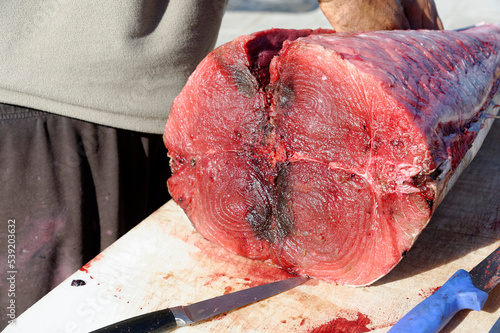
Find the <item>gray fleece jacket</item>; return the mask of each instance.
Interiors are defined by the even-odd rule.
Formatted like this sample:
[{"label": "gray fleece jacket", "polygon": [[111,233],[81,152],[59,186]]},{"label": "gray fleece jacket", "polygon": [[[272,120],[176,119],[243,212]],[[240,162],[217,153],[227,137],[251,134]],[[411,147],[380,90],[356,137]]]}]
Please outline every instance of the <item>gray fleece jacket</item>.
[{"label": "gray fleece jacket", "polygon": [[202,59],[214,46],[227,0],[18,0],[3,2],[0,14],[0,102],[24,106],[103,125],[142,132],[162,134],[172,101],[182,88],[191,72]]}]

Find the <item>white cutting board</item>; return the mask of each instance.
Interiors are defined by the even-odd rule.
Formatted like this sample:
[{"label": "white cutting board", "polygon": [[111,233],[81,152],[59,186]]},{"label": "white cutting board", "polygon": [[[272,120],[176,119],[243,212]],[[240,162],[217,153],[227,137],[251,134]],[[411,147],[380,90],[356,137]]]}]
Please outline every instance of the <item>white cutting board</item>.
[{"label": "white cutting board", "polygon": [[[385,332],[402,316],[440,286],[459,268],[469,270],[500,245],[500,122],[497,119],[477,156],[455,185],[436,212],[432,220],[408,254],[395,269],[372,286],[360,288],[337,286],[314,279],[290,291],[189,327],[178,328],[176,332],[364,332]],[[184,305],[230,292],[288,277],[286,273],[275,267],[233,255],[205,240],[195,231],[181,209],[172,200],[149,217],[19,317],[17,323],[7,328],[4,333],[31,332],[86,332],[129,317],[171,306]],[[482,312],[461,311],[442,332],[488,332],[500,315],[500,286],[492,291]],[[71,286],[72,280],[82,280],[87,284],[77,287]]]}]

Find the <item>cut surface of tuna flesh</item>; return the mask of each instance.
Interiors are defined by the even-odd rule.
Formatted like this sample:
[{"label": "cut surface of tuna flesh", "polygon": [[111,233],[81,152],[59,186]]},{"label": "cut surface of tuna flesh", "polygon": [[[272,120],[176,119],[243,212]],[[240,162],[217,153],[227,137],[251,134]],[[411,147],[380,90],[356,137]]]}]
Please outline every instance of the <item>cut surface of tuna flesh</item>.
[{"label": "cut surface of tuna flesh", "polygon": [[368,285],[388,273],[402,258],[428,223],[434,210],[448,190],[453,176],[470,158],[471,147],[477,150],[492,119],[490,113],[496,111],[493,98],[497,91],[500,62],[500,26],[484,25],[461,31],[385,31],[343,34],[324,30],[269,30],[238,38],[217,48],[202,61],[174,102],[164,135],[173,174],[167,183],[172,197],[184,210],[197,230],[206,238],[239,255],[276,264],[289,272],[347,285]]}]

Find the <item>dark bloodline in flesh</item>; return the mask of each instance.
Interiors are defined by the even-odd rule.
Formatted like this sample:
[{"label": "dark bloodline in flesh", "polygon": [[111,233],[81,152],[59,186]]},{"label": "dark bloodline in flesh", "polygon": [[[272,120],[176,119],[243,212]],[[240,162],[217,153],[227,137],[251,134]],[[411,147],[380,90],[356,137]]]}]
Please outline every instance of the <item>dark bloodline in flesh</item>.
[{"label": "dark bloodline in flesh", "polygon": [[[283,238],[294,230],[292,212],[286,197],[287,181],[287,169],[286,156],[280,156],[279,152],[284,150],[283,138],[279,137],[271,115],[272,94],[268,86],[270,81],[269,66],[272,59],[281,49],[285,40],[291,41],[303,36],[309,35],[312,31],[290,31],[289,34],[280,33],[270,34],[261,34],[246,44],[250,64],[249,69],[259,84],[258,92],[266,95],[266,103],[265,108],[267,115],[261,147],[250,147],[249,152],[254,164],[262,166],[266,164],[272,169],[273,178],[261,181],[265,187],[264,191],[267,195],[268,207],[252,207],[245,218],[258,238],[273,242],[277,236]],[[245,95],[249,95],[249,89],[245,83],[250,80],[238,76],[237,72],[233,72],[234,77],[240,91]],[[289,97],[278,102],[283,103],[293,100],[293,90],[289,87],[282,87],[282,94]],[[268,158],[270,151],[276,158],[275,165],[269,165]],[[250,186],[254,188],[259,180],[255,180]]]}]

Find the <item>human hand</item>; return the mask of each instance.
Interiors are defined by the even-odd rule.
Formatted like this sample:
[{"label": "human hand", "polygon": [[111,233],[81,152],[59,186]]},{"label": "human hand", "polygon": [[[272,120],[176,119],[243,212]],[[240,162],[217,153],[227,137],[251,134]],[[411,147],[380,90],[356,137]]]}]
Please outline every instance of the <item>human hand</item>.
[{"label": "human hand", "polygon": [[437,11],[434,0],[318,0],[320,8],[334,28],[337,32],[377,30],[412,29],[443,29],[443,25]]}]

